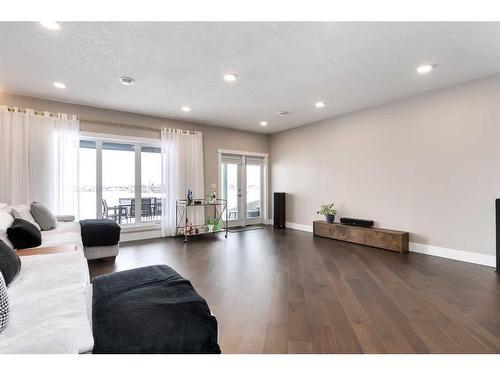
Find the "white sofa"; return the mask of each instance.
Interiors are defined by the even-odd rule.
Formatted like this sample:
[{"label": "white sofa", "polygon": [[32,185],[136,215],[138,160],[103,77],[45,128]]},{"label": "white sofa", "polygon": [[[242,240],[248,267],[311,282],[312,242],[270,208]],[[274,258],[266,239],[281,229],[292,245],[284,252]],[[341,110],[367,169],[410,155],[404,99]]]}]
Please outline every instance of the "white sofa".
[{"label": "white sofa", "polygon": [[[55,216],[58,219],[56,229],[45,231],[41,231],[42,241],[41,247],[49,247],[71,243],[75,244],[79,250],[83,251],[85,257],[89,260],[108,258],[113,259],[119,254],[119,245],[109,246],[84,247],[81,238],[81,228],[79,222],[75,222],[75,217],[70,215]],[[6,230],[12,223],[13,217],[10,218],[10,223],[4,219],[10,215],[13,208],[23,212],[24,215],[29,215],[29,207],[25,205],[8,206],[7,204],[0,203],[0,239],[12,247],[12,245],[7,237]],[[38,226],[32,217],[28,219]],[[7,214],[2,216],[2,213]]]},{"label": "white sofa", "polygon": [[[25,256],[21,258],[22,263],[20,272],[7,288],[11,308],[10,319],[7,327],[0,335],[0,353],[87,353],[92,351],[93,341],[91,318],[92,287],[90,283],[86,255],[93,259],[102,256],[116,255],[119,247],[101,247],[84,249],[81,238],[80,222],[74,222],[72,218],[62,217],[65,221],[58,221],[56,229],[42,232],[42,247],[50,247],[70,243],[75,244],[75,251],[45,255]],[[12,247],[5,231],[13,222],[6,213],[10,213],[12,207],[0,203],[0,239]],[[16,206],[25,210],[27,206]]]},{"label": "white sofa", "polygon": [[41,247],[48,247],[57,246],[63,244],[71,243],[75,244],[78,250],[83,251],[83,245],[81,237],[81,231],[79,222],[72,221],[70,222],[64,222],[58,221],[56,228],[52,230],[46,231],[41,231],[42,239],[42,243]]},{"label": "white sofa", "polygon": [[87,353],[92,351],[93,343],[91,316],[92,287],[90,283],[87,262],[81,250],[72,252],[22,257],[21,271],[7,288],[11,310],[8,326],[0,335],[0,353]]},{"label": "white sofa", "polygon": [[[42,241],[41,247],[49,247],[63,244],[74,243],[79,250],[83,251],[83,246],[81,236],[81,231],[79,222],[75,222],[74,216],[60,216],[55,229],[47,231],[41,231]],[[29,212],[29,207],[25,205],[18,205],[10,206],[6,204],[0,203],[0,240],[3,240],[8,246],[12,247],[11,243],[8,239],[6,232],[7,228],[11,226],[14,219],[12,216],[12,209],[16,209],[21,214],[23,218],[31,222],[40,229]]]}]

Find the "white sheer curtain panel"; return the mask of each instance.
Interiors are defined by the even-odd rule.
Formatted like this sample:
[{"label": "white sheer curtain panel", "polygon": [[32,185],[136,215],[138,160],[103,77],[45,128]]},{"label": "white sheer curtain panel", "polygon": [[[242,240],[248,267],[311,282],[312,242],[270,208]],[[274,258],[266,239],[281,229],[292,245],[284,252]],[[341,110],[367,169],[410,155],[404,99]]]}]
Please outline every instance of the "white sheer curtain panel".
[{"label": "white sheer curtain panel", "polygon": [[0,106],[0,201],[12,204],[29,204],[33,201],[37,201],[47,206],[56,214],[71,214],[78,215],[78,166],[79,144],[79,121],[75,116],[69,117],[64,114],[52,115],[48,112],[39,113],[29,109],[21,110]]},{"label": "white sheer curtain panel", "polygon": [[[204,199],[204,178],[203,155],[203,136],[201,132],[191,132],[183,130],[163,128],[161,132],[162,172],[162,185],[163,189],[162,200],[162,236],[174,236],[176,228],[176,200],[181,199],[186,199],[188,189],[193,191],[193,198]],[[190,222],[197,224],[204,224],[204,207],[193,207],[190,211],[194,214],[189,217]]]},{"label": "white sheer curtain panel", "polygon": [[17,109],[10,111],[7,106],[0,105],[0,202],[3,203],[15,204],[26,203],[28,199],[28,160],[29,156],[28,152],[29,142],[29,123],[30,117],[24,113],[18,112]]},{"label": "white sheer curtain panel", "polygon": [[28,171],[28,196],[25,204],[29,204],[34,201],[39,202],[47,206],[54,212],[54,192],[55,172],[54,167],[56,155],[56,151],[54,148],[54,121],[48,113],[37,115],[31,112],[30,116],[29,137],[28,152],[29,156]]},{"label": "white sheer curtain panel", "polygon": [[79,213],[79,133],[80,125],[79,120],[74,116],[69,117],[65,114],[61,114],[55,121],[54,131],[54,149],[56,154],[54,159],[54,190],[53,194],[54,200],[53,206],[56,213],[74,215],[78,217]]}]

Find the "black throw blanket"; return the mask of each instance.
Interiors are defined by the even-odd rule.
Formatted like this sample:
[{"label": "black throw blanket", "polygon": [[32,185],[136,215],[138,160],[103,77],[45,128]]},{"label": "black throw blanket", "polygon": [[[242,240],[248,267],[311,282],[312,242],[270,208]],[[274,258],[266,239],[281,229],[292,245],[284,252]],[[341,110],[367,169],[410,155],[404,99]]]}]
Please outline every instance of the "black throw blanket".
[{"label": "black throw blanket", "polygon": [[108,219],[88,219],[86,220],[80,220],[82,242],[85,247],[104,246],[112,246],[118,244],[120,237],[120,233],[121,229],[119,225],[113,221]]},{"label": "black throw blanket", "polygon": [[93,353],[221,353],[217,342],[217,320],[211,314],[206,301],[195,291],[190,282],[166,265],[156,265],[99,276],[93,280],[93,308],[92,308],[94,344]]}]

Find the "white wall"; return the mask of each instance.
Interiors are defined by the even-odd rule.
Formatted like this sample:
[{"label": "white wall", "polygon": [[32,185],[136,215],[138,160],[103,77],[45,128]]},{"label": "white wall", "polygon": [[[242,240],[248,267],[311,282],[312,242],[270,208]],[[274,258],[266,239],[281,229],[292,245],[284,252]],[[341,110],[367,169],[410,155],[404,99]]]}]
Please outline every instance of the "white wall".
[{"label": "white wall", "polygon": [[377,226],[410,231],[410,242],[492,255],[495,247],[494,218],[494,199],[500,196],[500,74],[400,101],[272,135],[270,143],[272,191],[287,191],[287,221],[308,226],[319,217],[314,213],[322,203],[335,201],[340,216],[374,219]]}]

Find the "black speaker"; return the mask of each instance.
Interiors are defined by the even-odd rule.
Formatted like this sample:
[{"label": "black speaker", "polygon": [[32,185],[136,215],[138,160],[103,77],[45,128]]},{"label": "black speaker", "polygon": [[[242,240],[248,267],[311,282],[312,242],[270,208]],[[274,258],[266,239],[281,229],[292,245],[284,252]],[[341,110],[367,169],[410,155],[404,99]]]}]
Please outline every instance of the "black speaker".
[{"label": "black speaker", "polygon": [[341,218],[340,221],[342,224],[355,226],[366,227],[372,227],[374,224],[375,223],[371,220],[360,219],[354,218]]},{"label": "black speaker", "polygon": [[496,272],[500,274],[500,199],[496,199],[495,202],[495,206],[496,226]]},{"label": "black speaker", "polygon": [[283,192],[275,192],[274,195],[274,228],[285,228],[285,193]]}]

